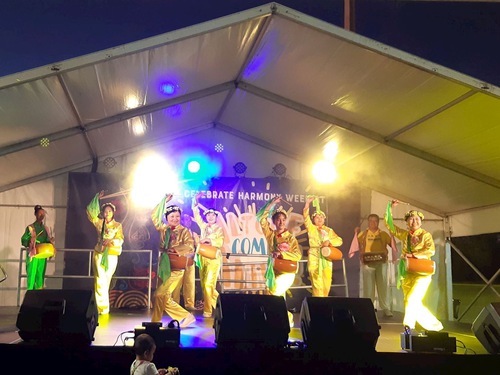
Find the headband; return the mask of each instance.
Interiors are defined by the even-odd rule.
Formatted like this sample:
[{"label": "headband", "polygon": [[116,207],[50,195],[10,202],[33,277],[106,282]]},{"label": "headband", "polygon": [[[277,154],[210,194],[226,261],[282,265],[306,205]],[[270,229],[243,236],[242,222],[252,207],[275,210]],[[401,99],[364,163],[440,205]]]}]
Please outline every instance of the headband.
[{"label": "headband", "polygon": [[176,205],[170,205],[172,206],[168,206],[165,211],[165,216],[167,216],[172,213],[175,212],[183,213],[180,207]]},{"label": "headband", "polygon": [[275,210],[272,215],[272,220],[274,220],[274,218],[279,214],[283,214],[287,219],[288,215],[287,213],[281,206]]},{"label": "headband", "polygon": [[219,212],[212,208],[205,210],[203,213],[205,216],[210,213],[212,213],[216,215],[216,217],[219,213]]},{"label": "headband", "polygon": [[318,216],[321,216],[326,219],[326,216],[324,212],[322,211],[316,211],[316,212],[312,214],[312,218],[313,220],[316,216],[320,215]]},{"label": "headband", "polygon": [[101,211],[104,211],[105,207],[108,206],[112,209],[113,212],[117,211],[116,210],[116,206],[111,203],[105,203],[101,205]]},{"label": "headband", "polygon": [[409,217],[413,216],[417,216],[421,218],[421,220],[424,220],[424,216],[422,212],[415,210],[409,210],[405,215],[404,219],[407,221]]}]

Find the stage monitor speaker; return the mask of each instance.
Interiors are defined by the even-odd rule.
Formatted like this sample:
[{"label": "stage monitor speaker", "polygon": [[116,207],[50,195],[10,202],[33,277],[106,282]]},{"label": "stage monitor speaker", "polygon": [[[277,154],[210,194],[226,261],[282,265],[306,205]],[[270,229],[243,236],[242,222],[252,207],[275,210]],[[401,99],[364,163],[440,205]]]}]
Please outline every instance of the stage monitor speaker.
[{"label": "stage monitor speaker", "polygon": [[215,340],[218,347],[264,347],[281,348],[287,346],[290,328],[285,299],[279,296],[252,294],[223,293],[219,295],[216,305],[214,320]]},{"label": "stage monitor speaker", "polygon": [[347,353],[353,352],[357,353],[361,352],[365,353],[374,352],[380,333],[380,328],[371,299],[367,298],[323,297],[306,297],[303,301],[300,314],[300,320],[302,335],[306,349],[330,351],[332,354],[340,352]]},{"label": "stage monitor speaker", "polygon": [[98,324],[98,314],[93,290],[59,290],[44,289],[40,290],[27,290],[18,314],[16,324],[19,336],[26,342],[34,341],[39,343],[73,345],[89,345],[94,339],[95,330]]},{"label": "stage monitor speaker", "polygon": [[472,330],[476,337],[490,354],[500,354],[500,302],[492,303],[484,307],[472,324]]}]

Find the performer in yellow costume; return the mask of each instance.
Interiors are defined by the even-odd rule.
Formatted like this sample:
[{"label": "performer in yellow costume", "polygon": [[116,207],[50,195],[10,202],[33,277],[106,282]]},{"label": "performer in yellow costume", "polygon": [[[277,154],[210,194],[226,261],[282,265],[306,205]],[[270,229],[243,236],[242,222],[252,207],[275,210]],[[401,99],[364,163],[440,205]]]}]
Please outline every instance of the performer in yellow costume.
[{"label": "performer in yellow costume", "polygon": [[[181,283],[185,270],[183,269],[171,269],[171,265],[168,253],[173,254],[176,256],[181,256],[194,257],[194,243],[193,238],[189,230],[180,224],[180,220],[182,212],[179,206],[173,205],[166,207],[166,205],[172,198],[172,194],[167,194],[153,210],[151,216],[154,225],[160,234],[160,243],[158,267],[158,280],[153,302],[152,322],[161,322],[164,310],[172,319],[180,321],[180,327],[186,327],[196,321],[195,316],[181,306],[173,299],[172,295],[177,286]],[[163,217],[167,219],[167,225],[162,221]]]},{"label": "performer in yellow costume", "polygon": [[100,208],[99,201],[104,195],[104,191],[97,193],[89,204],[86,209],[88,219],[92,222],[97,232],[97,243],[94,249],[93,258],[94,287],[96,303],[99,314],[108,314],[110,309],[109,298],[109,288],[118,263],[118,257],[121,253],[124,240],[123,232],[121,223],[115,221],[114,216],[116,209],[114,205],[110,203],[104,203]]},{"label": "performer in yellow costume", "polygon": [[[333,229],[325,225],[326,214],[320,210],[317,198],[313,196],[307,196],[303,212],[304,223],[308,233],[309,242],[308,261],[308,269],[311,281],[312,289],[312,295],[316,297],[327,297],[330,292],[332,280],[333,268],[332,262],[323,256],[321,252],[322,247],[331,246],[337,247],[343,244],[342,238],[337,235]],[[317,208],[311,219],[309,215],[309,207],[312,201]]]},{"label": "performer in yellow costume", "polygon": [[[186,310],[191,311],[196,311],[195,300],[195,290],[196,268],[194,263],[186,266],[182,280],[176,288],[172,294],[173,299],[180,305],[181,291],[183,296],[183,306]],[[181,225],[188,229],[194,241],[194,248],[196,248],[197,240],[197,234],[191,230],[191,217],[186,214],[183,215],[181,215]]]},{"label": "performer in yellow costume", "polygon": [[[391,238],[387,232],[380,230],[379,225],[380,217],[376,214],[369,214],[367,218],[368,228],[361,232],[359,227],[355,227],[355,235],[357,236],[360,253],[360,268],[362,273],[363,285],[363,290],[361,297],[366,298],[370,298],[375,305],[375,288],[376,290],[380,307],[383,311],[386,317],[391,317],[393,316],[388,299],[388,283],[387,279],[388,259],[388,249],[392,244]],[[364,258],[363,254],[374,254],[381,257],[381,260],[368,261],[369,257]],[[397,256],[397,251],[394,247],[392,250],[392,259],[395,260]],[[350,253],[349,256],[355,255]],[[379,259],[374,257],[372,259]]]},{"label": "performer in yellow costume", "polygon": [[198,205],[198,200],[203,193],[199,193],[193,198],[192,207],[195,221],[199,226],[201,230],[200,240],[200,244],[205,244],[213,246],[218,250],[216,258],[213,259],[197,254],[197,262],[199,269],[199,273],[201,285],[203,292],[204,305],[203,310],[203,317],[211,317],[216,304],[219,293],[216,289],[216,285],[221,266],[221,248],[224,242],[224,235],[222,227],[216,224],[218,212],[213,209],[209,209],[204,212],[206,222],[202,219]]},{"label": "performer in yellow costume", "polygon": [[402,253],[398,268],[399,272],[398,287],[400,282],[403,290],[405,311],[403,324],[413,330],[418,322],[425,330],[434,331],[439,331],[443,329],[441,322],[423,305],[423,300],[432,280],[432,275],[423,275],[405,271],[405,265],[404,258],[430,259],[435,253],[435,246],[432,235],[421,227],[424,214],[413,209],[405,214],[405,219],[408,229],[403,229],[393,224],[392,207],[400,203],[396,200],[393,200],[388,203],[385,218],[385,223],[390,232],[402,242]]},{"label": "performer in yellow costume", "polygon": [[[266,290],[268,294],[285,297],[288,290],[293,284],[295,279],[295,275],[298,271],[298,267],[295,268],[295,272],[285,273],[277,273],[273,268],[273,258],[278,258],[296,262],[300,261],[302,257],[302,253],[299,247],[297,239],[288,230],[286,224],[288,214],[281,207],[274,210],[271,218],[276,230],[271,229],[268,219],[269,213],[281,200],[281,196],[276,196],[267,202],[259,211],[256,216],[261,226],[267,242],[269,255],[266,272]],[[292,313],[287,311],[290,325],[292,327],[294,323]]]}]

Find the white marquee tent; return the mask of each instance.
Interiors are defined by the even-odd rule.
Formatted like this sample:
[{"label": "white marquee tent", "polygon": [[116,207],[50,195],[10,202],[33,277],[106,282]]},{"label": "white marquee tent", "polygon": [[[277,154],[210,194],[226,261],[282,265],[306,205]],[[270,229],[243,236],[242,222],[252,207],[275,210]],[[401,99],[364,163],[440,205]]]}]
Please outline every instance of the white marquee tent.
[{"label": "white marquee tent", "polygon": [[[0,204],[4,207],[0,225],[5,231],[0,242],[0,259],[18,258],[19,231],[32,219],[32,206],[39,203],[54,208],[53,224],[61,238],[64,230],[67,173],[71,171],[108,171],[105,160],[118,161],[115,171],[126,172],[141,151],[168,147],[175,151],[175,141],[187,138],[224,144],[227,164],[221,174],[233,175],[232,166],[240,159],[250,166],[248,173],[257,176],[269,175],[274,164],[285,163],[292,178],[310,179],[310,169],[327,141],[334,140],[340,145],[336,163],[341,181],[333,189],[356,185],[371,191],[367,211],[382,212],[388,197],[397,198],[426,211],[434,219],[442,246],[446,237],[499,232],[500,228],[500,152],[497,144],[500,137],[500,88],[384,45],[275,3],[259,7],[122,46],[0,78],[0,171]],[[0,289],[0,303],[10,305],[17,280]],[[167,81],[172,82],[173,95],[168,96],[157,89]],[[136,125],[146,132],[139,136]],[[16,263],[8,270],[15,274]]]}]

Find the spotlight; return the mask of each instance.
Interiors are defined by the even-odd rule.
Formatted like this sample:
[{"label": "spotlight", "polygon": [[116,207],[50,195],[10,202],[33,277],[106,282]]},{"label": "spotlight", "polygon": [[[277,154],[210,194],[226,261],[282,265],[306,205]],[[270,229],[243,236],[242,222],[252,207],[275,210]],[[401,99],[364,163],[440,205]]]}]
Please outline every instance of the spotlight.
[{"label": "spotlight", "polygon": [[190,161],[188,165],[188,171],[192,173],[197,173],[200,169],[200,163],[197,161]]},{"label": "spotlight", "polygon": [[281,163],[277,163],[272,169],[273,176],[274,175],[280,177],[286,177],[286,173],[287,169],[285,165]]},{"label": "spotlight", "polygon": [[219,153],[221,153],[224,149],[224,148],[223,144],[219,143],[218,143],[214,146],[214,150]]},{"label": "spotlight", "polygon": [[166,82],[160,85],[160,90],[163,94],[168,95],[173,95],[176,91],[176,86],[174,83],[170,82]]},{"label": "spotlight", "polygon": [[111,157],[107,157],[104,161],[104,166],[108,169],[110,169],[114,167],[117,163],[115,159]]},{"label": "spotlight", "polygon": [[242,162],[237,162],[233,167],[235,172],[235,176],[239,176],[238,177],[244,176],[245,173],[247,169],[247,166]]},{"label": "spotlight", "polygon": [[320,160],[314,165],[312,173],[314,177],[319,183],[324,184],[329,184],[335,181],[337,177],[337,172],[335,167],[332,163],[325,160]]},{"label": "spotlight", "polygon": [[49,138],[43,137],[45,138],[41,138],[40,143],[41,146],[45,148],[49,146],[50,142]]}]

